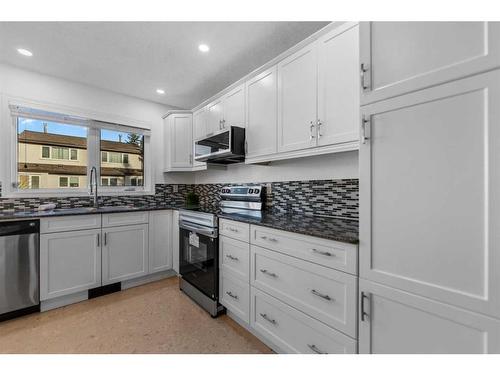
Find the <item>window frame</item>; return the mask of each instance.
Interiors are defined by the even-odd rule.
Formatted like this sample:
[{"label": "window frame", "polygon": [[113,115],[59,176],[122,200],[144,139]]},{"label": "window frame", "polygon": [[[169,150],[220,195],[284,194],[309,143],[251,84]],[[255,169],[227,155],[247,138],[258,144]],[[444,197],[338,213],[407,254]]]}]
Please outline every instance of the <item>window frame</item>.
[{"label": "window frame", "polygon": [[[10,154],[10,172],[6,173],[6,184],[2,184],[2,197],[15,198],[48,197],[87,196],[89,190],[90,172],[93,165],[97,170],[97,180],[100,184],[101,161],[100,140],[100,129],[106,129],[124,132],[131,132],[144,135],[144,152],[143,175],[144,186],[99,186],[98,195],[147,195],[154,194],[154,189],[151,160],[151,131],[145,127],[138,127],[109,122],[88,119],[86,114],[76,113],[64,109],[56,110],[52,107],[46,108],[19,103],[7,102],[8,106],[5,112],[5,124],[10,124],[10,137],[6,138],[4,143],[7,147],[5,156]],[[82,186],[80,178],[78,188],[63,187],[47,189],[21,189],[17,188],[18,178],[18,117],[31,118],[87,127],[87,182],[86,186]],[[37,114],[25,113],[12,113],[12,107],[26,109]],[[57,118],[38,114],[37,111],[48,111],[61,117]],[[81,158],[81,153],[77,151],[77,160],[71,159],[71,147],[69,147],[69,161],[77,161]],[[75,122],[71,121],[72,116],[80,116]],[[69,115],[60,114],[61,112],[70,113]],[[51,145],[50,150],[50,160],[52,155]]]}]

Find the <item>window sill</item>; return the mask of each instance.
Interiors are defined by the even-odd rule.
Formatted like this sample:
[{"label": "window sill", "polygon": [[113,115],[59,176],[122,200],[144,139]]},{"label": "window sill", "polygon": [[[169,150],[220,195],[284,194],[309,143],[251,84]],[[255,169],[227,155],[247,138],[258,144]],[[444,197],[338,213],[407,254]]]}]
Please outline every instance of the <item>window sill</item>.
[{"label": "window sill", "polygon": [[[15,199],[52,198],[58,198],[81,197],[88,197],[92,196],[86,191],[68,191],[60,192],[62,191],[39,192],[3,192],[0,198],[5,199]],[[105,191],[98,189],[98,196],[133,196],[154,195],[154,191],[150,190],[133,191],[115,190]]]}]

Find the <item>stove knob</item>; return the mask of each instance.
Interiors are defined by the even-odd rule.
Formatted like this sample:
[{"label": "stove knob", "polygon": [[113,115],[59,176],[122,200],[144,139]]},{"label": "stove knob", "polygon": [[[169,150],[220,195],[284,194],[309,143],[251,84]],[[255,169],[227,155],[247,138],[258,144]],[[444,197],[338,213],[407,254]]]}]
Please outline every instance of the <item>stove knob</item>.
[{"label": "stove knob", "polygon": [[252,194],[254,191],[254,189],[249,189],[248,192],[250,194]]},{"label": "stove knob", "polygon": [[257,194],[259,194],[260,190],[261,189],[254,189],[254,193]]}]

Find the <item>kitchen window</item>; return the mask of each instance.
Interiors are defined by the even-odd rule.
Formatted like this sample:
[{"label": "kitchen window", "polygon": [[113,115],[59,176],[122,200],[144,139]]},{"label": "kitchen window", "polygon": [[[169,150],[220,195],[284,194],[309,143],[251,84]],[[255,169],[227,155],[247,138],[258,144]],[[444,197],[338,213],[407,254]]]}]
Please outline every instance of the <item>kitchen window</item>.
[{"label": "kitchen window", "polygon": [[146,180],[151,168],[147,166],[150,134],[148,130],[65,115],[22,107],[10,106],[13,121],[15,152],[13,163],[11,182],[5,190],[6,196],[10,193],[23,196],[34,195],[66,195],[70,189],[73,194],[87,194],[90,169],[95,166],[98,172],[98,180],[102,189],[98,191],[103,194],[135,193],[149,193],[151,182]]}]

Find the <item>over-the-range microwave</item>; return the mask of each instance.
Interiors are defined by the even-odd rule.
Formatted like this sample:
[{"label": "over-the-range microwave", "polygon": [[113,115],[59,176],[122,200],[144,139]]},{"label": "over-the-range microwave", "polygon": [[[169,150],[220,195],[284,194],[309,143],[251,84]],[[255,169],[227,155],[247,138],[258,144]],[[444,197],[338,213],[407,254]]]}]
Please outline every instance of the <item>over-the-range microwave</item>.
[{"label": "over-the-range microwave", "polygon": [[242,162],[245,158],[245,129],[240,127],[230,126],[229,128],[220,130],[205,137],[194,141],[194,145],[195,161],[220,164],[230,164]]}]

